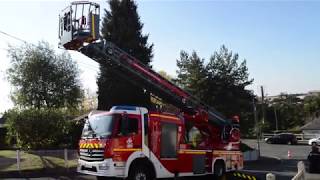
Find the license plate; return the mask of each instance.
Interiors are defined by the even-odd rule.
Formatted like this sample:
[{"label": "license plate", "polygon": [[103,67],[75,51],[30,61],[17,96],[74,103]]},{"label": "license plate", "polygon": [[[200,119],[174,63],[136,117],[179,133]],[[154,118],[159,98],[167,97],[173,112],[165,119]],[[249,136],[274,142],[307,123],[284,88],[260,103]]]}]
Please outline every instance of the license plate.
[{"label": "license plate", "polygon": [[92,166],[93,165],[87,164],[82,165],[86,168],[90,168],[91,170]]}]

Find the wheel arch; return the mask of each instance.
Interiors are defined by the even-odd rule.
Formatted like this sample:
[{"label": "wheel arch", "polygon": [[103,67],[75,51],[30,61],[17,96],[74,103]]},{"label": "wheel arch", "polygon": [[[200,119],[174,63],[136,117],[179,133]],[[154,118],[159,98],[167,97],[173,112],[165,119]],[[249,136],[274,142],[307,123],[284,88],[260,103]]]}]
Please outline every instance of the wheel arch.
[{"label": "wheel arch", "polygon": [[137,158],[132,161],[128,167],[127,172],[126,170],[126,174],[127,176],[125,177],[128,177],[130,173],[133,169],[134,167],[141,166],[148,168],[150,170],[153,177],[157,177],[155,168],[152,162],[146,157],[141,157],[143,158]]},{"label": "wheel arch", "polygon": [[226,166],[225,159],[224,159],[220,157],[219,158],[215,158],[213,162],[212,163],[212,174],[214,174],[214,169],[216,164],[219,163],[223,163],[225,170],[226,168]]}]

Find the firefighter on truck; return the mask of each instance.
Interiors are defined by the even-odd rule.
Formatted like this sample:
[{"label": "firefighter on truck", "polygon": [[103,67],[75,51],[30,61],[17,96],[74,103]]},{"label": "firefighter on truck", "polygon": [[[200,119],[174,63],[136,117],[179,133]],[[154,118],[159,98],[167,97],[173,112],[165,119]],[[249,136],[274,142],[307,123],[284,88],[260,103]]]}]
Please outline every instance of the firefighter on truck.
[{"label": "firefighter on truck", "polygon": [[89,114],[84,125],[82,136],[79,143],[79,158],[77,172],[93,175],[100,179],[107,177],[127,178],[134,180],[148,180],[158,178],[165,178],[189,176],[212,175],[221,178],[227,171],[241,170],[243,166],[243,158],[240,148],[239,118],[226,119],[212,107],[206,105],[199,101],[190,94],[162,77],[151,69],[143,65],[139,61],[111,43],[99,39],[99,32],[100,6],[95,3],[84,1],[74,2],[62,11],[59,17],[59,33],[60,45],[66,49],[79,51],[99,63],[114,64],[121,67],[125,71],[119,72],[119,76],[124,73],[142,87],[178,108],[181,112],[173,114],[136,106],[114,106],[108,111],[94,111]]}]

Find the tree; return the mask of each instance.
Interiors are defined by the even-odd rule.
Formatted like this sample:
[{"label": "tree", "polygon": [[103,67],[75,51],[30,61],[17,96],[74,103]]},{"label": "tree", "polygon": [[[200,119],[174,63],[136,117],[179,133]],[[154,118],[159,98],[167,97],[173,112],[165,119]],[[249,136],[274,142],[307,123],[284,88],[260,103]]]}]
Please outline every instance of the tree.
[{"label": "tree", "polygon": [[196,52],[192,52],[191,56],[186,52],[181,50],[180,55],[180,59],[177,60],[177,64],[178,68],[177,73],[178,75],[176,81],[181,87],[187,90],[192,94],[197,97],[201,99],[204,99],[205,95],[205,82],[207,78],[206,70],[204,64],[204,59],[202,59],[198,56]]},{"label": "tree", "polygon": [[280,94],[279,98],[277,98],[273,100],[269,103],[270,105],[267,110],[267,120],[270,125],[271,130],[277,129],[275,127],[275,110],[277,115],[278,123],[278,129],[281,130],[287,130],[297,128],[303,125],[304,123],[304,112],[303,110],[304,106],[301,99],[300,99],[295,95],[284,94]]},{"label": "tree", "polygon": [[252,129],[254,124],[252,112],[252,94],[244,88],[253,82],[253,79],[249,79],[248,69],[246,65],[246,60],[244,60],[238,64],[239,58],[238,54],[234,54],[224,46],[222,46],[219,52],[214,52],[207,65],[194,51],[190,57],[189,54],[183,51],[180,54],[180,58],[177,62],[178,70],[177,72],[178,76],[176,80],[181,87],[190,91],[190,93],[194,95],[207,104],[214,107],[227,117],[231,117],[235,115],[240,115],[240,122],[242,133],[247,134],[251,128]]},{"label": "tree", "polygon": [[164,70],[160,70],[159,72],[158,70],[158,74],[159,74],[164,78],[170,81],[172,81],[173,77],[165,71]]},{"label": "tree", "polygon": [[[153,45],[147,44],[148,35],[142,35],[142,31],[143,25],[140,20],[137,10],[137,6],[135,2],[131,0],[110,0],[109,2],[110,10],[105,10],[106,15],[103,19],[102,28],[102,34],[105,40],[112,42],[125,51],[139,60],[147,66],[151,62]],[[116,72],[122,69],[112,69],[116,68],[105,65],[100,65],[100,74],[97,81],[98,87],[98,109],[108,109],[114,105],[120,104],[124,104],[146,106],[150,106],[150,97],[149,93],[146,93],[142,87],[135,86],[134,84],[130,83],[129,79],[122,79]]]},{"label": "tree", "polygon": [[304,98],[304,109],[306,116],[310,118],[311,119],[315,119],[313,118],[319,117],[320,113],[320,95],[316,95],[318,96],[308,96]]},{"label": "tree", "polygon": [[238,65],[239,58],[239,54],[234,54],[230,51],[223,45],[221,47],[219,52],[215,52],[211,57],[206,67],[206,70],[208,74],[207,85],[208,87],[206,95],[207,103],[214,104],[217,109],[225,114],[229,116],[242,113],[252,109],[250,104],[252,100],[251,93],[247,90],[245,90],[245,87],[253,83],[253,79],[249,79],[248,69],[246,65],[246,60],[244,60]]},{"label": "tree", "polygon": [[40,109],[30,108],[22,110],[12,109],[6,112],[5,115],[7,127],[7,141],[11,144],[15,143],[19,147],[25,149],[36,149],[59,148],[66,147],[75,148],[80,136],[82,128],[82,123],[74,121],[69,121],[72,119],[72,115],[69,110],[55,109],[44,108]]},{"label": "tree", "polygon": [[9,82],[15,87],[12,97],[15,104],[24,107],[28,107],[40,109],[41,108],[52,108],[71,107],[75,108],[81,100],[82,93],[78,77],[79,71],[76,64],[67,53],[60,54],[56,54],[52,48],[50,48],[48,43],[44,42],[39,42],[39,45],[35,46],[25,44],[19,47],[9,47],[8,55],[11,60],[11,67],[7,70]]},{"label": "tree", "polygon": [[250,130],[254,129],[254,120],[252,112],[252,95],[249,90],[244,89],[253,82],[253,79],[249,79],[248,69],[246,65],[246,59],[239,63],[239,55],[230,51],[223,45],[221,47],[219,52],[215,52],[211,57],[206,67],[208,75],[207,83],[208,89],[205,97],[207,103],[214,106],[219,111],[229,117],[236,115],[240,115],[240,125],[243,135],[248,135]]}]

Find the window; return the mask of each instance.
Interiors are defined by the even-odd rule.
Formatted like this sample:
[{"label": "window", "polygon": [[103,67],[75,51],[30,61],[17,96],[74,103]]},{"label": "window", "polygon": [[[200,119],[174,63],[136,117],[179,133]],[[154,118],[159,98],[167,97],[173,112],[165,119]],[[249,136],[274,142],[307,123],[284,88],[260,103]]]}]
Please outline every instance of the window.
[{"label": "window", "polygon": [[121,117],[119,121],[119,131],[118,135],[126,136],[131,134],[138,133],[138,119],[134,118],[130,118],[126,115],[125,115],[121,116]]},{"label": "window", "polygon": [[168,123],[162,122],[161,129],[161,152],[160,157],[163,158],[176,158],[177,156],[177,125],[172,123]]}]

